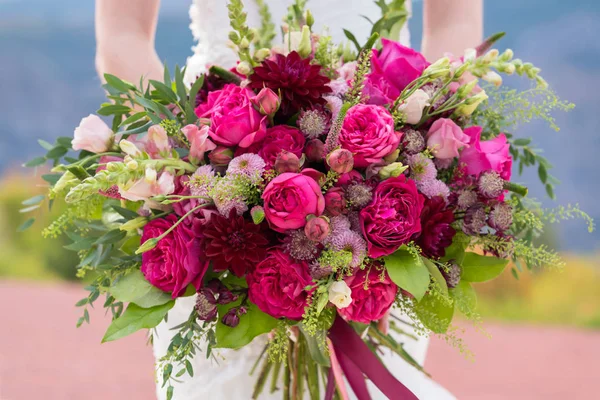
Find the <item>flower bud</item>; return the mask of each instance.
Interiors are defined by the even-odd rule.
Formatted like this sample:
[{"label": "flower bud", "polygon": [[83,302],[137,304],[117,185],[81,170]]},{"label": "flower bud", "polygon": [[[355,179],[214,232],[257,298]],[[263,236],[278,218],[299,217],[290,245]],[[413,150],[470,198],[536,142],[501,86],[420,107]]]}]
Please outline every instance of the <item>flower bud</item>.
[{"label": "flower bud", "polygon": [[303,58],[307,58],[312,52],[312,44],[310,28],[305,24],[302,28],[302,34],[300,42],[298,47],[298,51],[299,55]]},{"label": "flower bud", "polygon": [[243,50],[248,49],[250,45],[250,43],[247,37],[242,38],[242,39],[239,44],[239,48]]},{"label": "flower bud", "polygon": [[258,94],[251,99],[252,102],[256,107],[262,115],[273,116],[279,109],[281,101],[278,95],[269,88],[263,88]]},{"label": "flower bud", "polygon": [[341,174],[350,172],[353,168],[354,164],[353,155],[349,150],[345,149],[336,149],[327,156],[327,162],[330,167],[333,171]]},{"label": "flower bud", "polygon": [[384,157],[384,161],[388,163],[392,163],[396,161],[397,160],[400,153],[400,149],[396,149],[396,150],[388,155],[389,156]]},{"label": "flower bud", "polygon": [[133,159],[127,161],[126,165],[129,170],[133,170],[132,171],[137,169],[139,165],[137,161]]},{"label": "flower bud", "polygon": [[312,13],[309,9],[307,9],[304,16],[306,23],[310,29],[314,25],[315,21],[314,17]]},{"label": "flower bud", "polygon": [[468,69],[471,65],[468,63],[462,63],[454,72],[454,78],[457,79],[461,77]]},{"label": "flower bud", "polygon": [[237,327],[240,321],[240,316],[247,313],[247,309],[244,307],[233,307],[225,314],[221,320],[223,324],[232,328]]},{"label": "flower bud", "polygon": [[108,162],[106,165],[106,170],[110,172],[118,172],[121,170],[120,165],[119,163],[115,162]]},{"label": "flower bud", "polygon": [[300,168],[301,164],[299,158],[293,153],[283,150],[278,154],[278,155],[274,164],[274,170],[279,173],[292,172],[298,172]]},{"label": "flower bud", "polygon": [[143,179],[147,180],[145,181],[151,184],[156,182],[157,178],[157,172],[154,168],[150,167],[147,167],[145,171],[145,178]]},{"label": "flower bud", "polygon": [[52,189],[53,193],[59,193],[68,188],[70,188],[80,182],[78,178],[74,174],[68,171],[63,174],[55,184]]},{"label": "flower bud", "polygon": [[491,49],[484,55],[483,59],[485,63],[490,63],[494,61],[498,58],[499,54],[499,51],[496,49]]},{"label": "flower bud", "polygon": [[235,42],[239,41],[240,38],[237,32],[235,31],[230,31],[228,37],[231,41],[235,43]]},{"label": "flower bud", "polygon": [[261,62],[265,60],[266,58],[270,56],[271,52],[271,50],[267,48],[261,48],[255,52],[254,57],[257,61]]},{"label": "flower bud", "polygon": [[329,234],[331,229],[328,220],[324,217],[317,217],[313,216],[312,218],[308,220],[305,226],[304,231],[308,239],[317,242],[324,240]]},{"label": "flower bud", "polygon": [[352,300],[351,294],[351,290],[348,286],[345,281],[337,281],[331,284],[328,291],[328,298],[331,303],[335,305],[338,309],[342,309],[347,307],[351,304]]},{"label": "flower bud", "polygon": [[464,54],[464,58],[463,58],[465,63],[469,61],[472,61],[476,59],[477,55],[477,50],[472,48],[469,48],[465,50]]},{"label": "flower bud", "polygon": [[511,75],[515,73],[516,69],[516,67],[511,63],[507,63],[502,69],[502,71],[508,75]]},{"label": "flower bud", "polygon": [[481,78],[486,81],[491,83],[498,87],[499,86],[501,86],[502,82],[502,77],[497,73],[493,71],[489,71]]},{"label": "flower bud", "polygon": [[306,144],[305,151],[306,156],[308,161],[313,162],[321,162],[324,157],[324,144],[321,140],[317,139],[312,139]]},{"label": "flower bud", "polygon": [[212,164],[216,166],[226,166],[230,163],[234,156],[233,150],[227,147],[221,146],[217,146],[214,150],[209,153],[208,157]]},{"label": "flower bud", "polygon": [[157,238],[153,238],[146,240],[135,252],[135,254],[141,254],[145,252],[149,251],[155,248],[158,243],[159,239]]},{"label": "flower bud", "polygon": [[478,83],[478,79],[474,79],[469,82],[463,85],[458,88],[456,93],[458,98],[461,99],[465,98],[471,94],[471,93],[477,85]]},{"label": "flower bud", "polygon": [[472,97],[468,99],[456,109],[455,113],[460,116],[470,116],[480,104],[484,101],[488,99],[488,97],[484,90],[483,90]]},{"label": "flower bud", "polygon": [[514,53],[512,49],[506,49],[502,55],[500,57],[501,60],[506,62],[512,60],[513,56],[514,58]]},{"label": "flower bud", "polygon": [[422,75],[428,75],[432,78],[442,77],[448,75],[450,72],[450,59],[447,57],[443,57],[438,60],[425,69]]},{"label": "flower bud", "polygon": [[148,221],[149,220],[145,217],[140,217],[142,216],[135,218],[128,221],[119,227],[120,230],[123,231],[130,233],[135,233],[140,229],[144,227]]},{"label": "flower bud", "polygon": [[200,289],[197,294],[196,300],[196,304],[195,308],[198,315],[198,319],[205,321],[210,321],[214,320],[217,316],[218,312],[216,304],[217,304],[214,291],[210,289],[205,287]]},{"label": "flower bud", "polygon": [[265,213],[263,207],[257,205],[252,208],[250,212],[253,222],[257,225],[263,222],[265,217]]},{"label": "flower bud", "polygon": [[252,69],[249,63],[245,61],[241,61],[236,67],[236,71],[241,74],[247,76],[251,73]]},{"label": "flower bud", "polygon": [[142,152],[141,151],[136,145],[129,141],[124,139],[119,142],[119,146],[122,151],[128,155],[132,157],[138,157],[142,156]]},{"label": "flower bud", "polygon": [[391,177],[397,177],[401,175],[404,171],[408,169],[408,166],[403,165],[401,162],[394,162],[394,163],[387,165],[380,169],[378,173],[380,178],[385,180]]}]

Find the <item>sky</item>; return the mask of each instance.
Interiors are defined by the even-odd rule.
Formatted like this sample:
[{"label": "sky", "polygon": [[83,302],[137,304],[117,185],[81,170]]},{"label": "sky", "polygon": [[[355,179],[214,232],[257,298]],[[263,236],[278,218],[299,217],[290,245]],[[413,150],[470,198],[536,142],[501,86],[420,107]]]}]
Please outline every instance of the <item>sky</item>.
[{"label": "sky", "polygon": [[[41,138],[50,141],[59,136],[70,136],[81,118],[95,111],[104,98],[94,67],[95,44],[93,26],[94,2],[89,0],[0,0],[0,174],[18,168],[22,162],[41,153],[36,141]],[[600,96],[600,2],[593,0],[485,0],[485,33],[504,31],[508,34],[499,45],[500,49],[512,48],[516,54],[542,68],[543,74],[560,97],[576,104],[575,111],[555,116],[562,130],[557,133],[537,121],[514,132],[521,137],[531,137],[555,166],[553,172],[562,182],[556,191],[557,201],[543,200],[544,206],[555,207],[560,204],[577,203],[598,220],[600,216],[600,182],[596,172],[600,140],[600,115],[598,111]],[[188,28],[188,2],[184,0],[172,1],[162,0],[156,46],[161,57],[168,65],[183,64],[191,52],[192,38]],[[555,227],[562,248],[575,251],[594,251],[600,249],[600,233],[588,234],[582,221],[573,221]],[[422,23],[422,2],[415,1],[411,28],[413,44],[420,44]],[[515,179],[530,186],[532,196],[544,199],[544,190],[538,182],[536,172],[532,171]],[[511,80],[510,84],[522,87],[523,81]]]}]

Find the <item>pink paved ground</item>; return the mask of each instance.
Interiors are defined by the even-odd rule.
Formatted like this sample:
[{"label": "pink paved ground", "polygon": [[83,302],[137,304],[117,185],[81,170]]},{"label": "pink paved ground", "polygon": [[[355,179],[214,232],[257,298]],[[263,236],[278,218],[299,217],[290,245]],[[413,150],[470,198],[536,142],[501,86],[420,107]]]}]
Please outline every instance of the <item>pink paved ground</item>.
[{"label": "pink paved ground", "polygon": [[[76,330],[74,326],[81,310],[72,306],[83,294],[79,286],[0,282],[0,400],[26,400],[35,399],[54,400],[77,399],[145,400],[153,398],[153,359],[150,348],[145,345],[145,335],[140,333],[114,343],[99,344],[108,322],[100,309],[91,313],[92,324]],[[587,399],[598,398],[600,391],[600,332],[588,332],[566,329],[513,326],[491,324],[486,327],[493,336],[491,340],[476,332],[467,332],[464,338],[476,356],[476,362],[467,361],[455,350],[444,343],[434,339],[431,345],[426,367],[439,382],[451,390],[460,399],[494,400],[499,399],[523,400],[538,399]]]}]

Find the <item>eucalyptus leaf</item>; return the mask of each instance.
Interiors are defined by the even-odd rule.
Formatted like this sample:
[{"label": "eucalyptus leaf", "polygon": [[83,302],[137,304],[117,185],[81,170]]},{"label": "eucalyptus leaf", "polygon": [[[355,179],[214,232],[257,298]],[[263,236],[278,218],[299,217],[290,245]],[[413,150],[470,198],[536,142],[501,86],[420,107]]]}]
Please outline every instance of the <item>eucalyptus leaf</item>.
[{"label": "eucalyptus leaf", "polygon": [[26,230],[32,226],[35,221],[35,218],[30,218],[27,220],[17,228],[17,232],[22,232]]},{"label": "eucalyptus leaf", "polygon": [[171,296],[167,293],[151,285],[145,278],[140,270],[135,270],[120,278],[110,290],[112,296],[119,301],[125,302],[134,303],[143,308],[149,308],[165,304],[171,301]]},{"label": "eucalyptus leaf", "polygon": [[104,74],[104,77],[108,85],[109,85],[120,92],[125,93],[129,91],[130,90],[135,90],[135,86],[126,82],[115,76],[110,74]]},{"label": "eucalyptus leaf", "polygon": [[120,317],[112,321],[105,334],[102,340],[103,343],[116,340],[132,334],[141,329],[148,329],[156,327],[163,319],[168,312],[174,305],[176,301],[172,300],[164,304],[150,308],[142,308],[135,304],[131,303]]},{"label": "eucalyptus leaf", "polygon": [[172,104],[177,103],[178,99],[176,93],[169,87],[163,83],[153,80],[149,80],[150,84],[158,91],[162,98],[164,100]]},{"label": "eucalyptus leaf", "polygon": [[36,196],[35,196],[23,201],[21,204],[27,206],[36,205],[40,203],[45,199],[45,195],[38,195]]},{"label": "eucalyptus leaf", "polygon": [[430,280],[430,275],[428,269],[422,261],[420,257],[414,257],[407,249],[403,247],[391,255],[384,258],[386,268],[390,277],[394,283],[411,294],[419,301],[423,298],[429,286]]},{"label": "eucalyptus leaf", "polygon": [[68,149],[66,148],[61,146],[57,146],[52,149],[46,154],[46,158],[51,159],[58,159],[65,155],[68,151]]},{"label": "eucalyptus leaf", "polygon": [[51,150],[54,146],[46,141],[41,139],[39,139],[38,142],[38,144],[47,151]]},{"label": "eucalyptus leaf", "polygon": [[116,243],[123,239],[126,235],[126,232],[122,231],[118,229],[115,229],[108,232],[96,240],[95,244],[105,244]]},{"label": "eucalyptus leaf", "polygon": [[485,256],[474,253],[467,252],[461,265],[462,269],[461,279],[470,282],[484,282],[495,278],[502,273],[509,261],[508,260],[490,256]]},{"label": "eucalyptus leaf", "polygon": [[233,303],[218,306],[219,315],[219,319],[216,325],[216,348],[227,348],[238,349],[248,344],[256,337],[262,334],[269,332],[277,326],[278,320],[261,311],[255,304],[249,303],[247,307],[247,314],[240,316],[240,323],[234,329],[223,324],[221,320],[228,310],[235,306],[239,305],[240,300]]},{"label": "eucalyptus leaf", "polygon": [[45,157],[37,157],[31,160],[30,160],[23,164],[24,167],[29,167],[27,168],[39,166],[45,164],[47,160]]},{"label": "eucalyptus leaf", "polygon": [[124,114],[126,114],[132,111],[130,107],[123,105],[112,104],[104,106],[97,110],[97,114],[105,116]]}]

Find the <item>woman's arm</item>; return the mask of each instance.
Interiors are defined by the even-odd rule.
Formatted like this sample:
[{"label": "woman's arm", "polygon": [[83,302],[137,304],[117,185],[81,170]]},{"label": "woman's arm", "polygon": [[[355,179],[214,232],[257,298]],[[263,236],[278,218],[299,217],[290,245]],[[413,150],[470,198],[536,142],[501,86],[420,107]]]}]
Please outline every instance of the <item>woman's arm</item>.
[{"label": "woman's arm", "polygon": [[424,14],[422,50],[427,59],[432,61],[442,57],[447,51],[460,57],[466,48],[473,48],[480,44],[483,39],[483,0],[424,0]]},{"label": "woman's arm", "polygon": [[134,83],[138,82],[141,76],[152,79],[160,79],[163,74],[163,66],[155,50],[155,36],[160,0],[96,0],[95,28],[96,32],[96,69],[102,81],[104,73],[109,73]]}]

